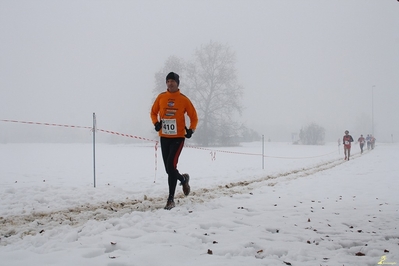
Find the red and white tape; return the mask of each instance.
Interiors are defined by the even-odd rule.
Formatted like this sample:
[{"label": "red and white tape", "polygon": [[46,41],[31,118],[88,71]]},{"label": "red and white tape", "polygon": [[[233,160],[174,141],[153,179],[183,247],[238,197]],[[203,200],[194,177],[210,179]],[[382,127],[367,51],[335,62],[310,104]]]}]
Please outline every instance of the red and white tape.
[{"label": "red and white tape", "polygon": [[[74,128],[80,128],[93,130],[93,127],[82,126],[68,125],[64,124],[46,123],[41,122],[23,121],[14,120],[0,119],[0,121],[5,122],[19,123],[26,124],[38,125],[51,126],[61,127]],[[101,129],[97,129],[97,131],[120,136],[132,138],[146,141],[155,142],[155,160],[156,164],[155,166],[157,171],[157,152],[159,141],[138,136],[131,135],[108,130]],[[201,147],[185,145],[185,147],[203,150],[210,151],[211,155],[211,159],[212,161],[216,159],[216,152],[227,153],[241,155],[261,156],[263,155],[259,153],[248,153],[220,150],[210,149]],[[267,158],[290,159],[305,159],[321,157],[335,153],[335,151],[326,154],[313,156],[303,157],[288,157],[270,156],[264,155],[262,156]]]},{"label": "red and white tape", "polygon": [[5,119],[1,119],[0,121],[5,122],[19,123],[26,124],[39,125],[52,126],[61,127],[78,128],[91,129],[92,131],[92,127],[79,126],[71,125],[62,124],[48,123],[37,122],[27,121],[9,120]]}]

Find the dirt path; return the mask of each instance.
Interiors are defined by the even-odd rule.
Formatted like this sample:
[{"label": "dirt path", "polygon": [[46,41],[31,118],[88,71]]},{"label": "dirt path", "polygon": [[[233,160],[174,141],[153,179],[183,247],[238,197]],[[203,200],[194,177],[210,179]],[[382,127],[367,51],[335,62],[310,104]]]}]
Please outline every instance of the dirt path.
[{"label": "dirt path", "polygon": [[[88,203],[64,209],[47,212],[39,212],[26,215],[16,215],[4,217],[0,217],[0,245],[7,245],[14,241],[27,235],[34,235],[42,233],[47,229],[56,227],[62,225],[78,226],[92,219],[100,221],[123,216],[124,214],[136,211],[152,211],[163,208],[165,203],[165,198],[153,198],[143,195],[143,200],[131,200],[116,202],[109,201],[95,204]],[[235,194],[242,194],[249,193],[253,190],[262,186],[273,186],[283,180],[291,180],[311,175],[318,172],[325,171],[346,162],[341,159],[335,159],[318,165],[282,173],[275,175],[270,175],[260,178],[247,181],[242,181],[233,183],[229,183],[222,186],[193,190],[187,199],[194,203],[200,203],[208,201],[212,199]],[[175,200],[181,200],[184,196],[178,196]],[[353,156],[354,159],[359,156]]]}]

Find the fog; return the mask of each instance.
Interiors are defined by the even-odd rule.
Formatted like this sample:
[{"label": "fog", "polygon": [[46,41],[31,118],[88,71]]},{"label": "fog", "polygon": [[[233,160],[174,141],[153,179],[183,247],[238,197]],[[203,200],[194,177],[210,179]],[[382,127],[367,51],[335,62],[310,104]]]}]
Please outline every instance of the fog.
[{"label": "fog", "polygon": [[[244,111],[240,119],[249,127],[272,141],[291,141],[291,133],[298,133],[301,127],[313,122],[326,128],[326,141],[336,141],[347,128],[356,140],[360,134],[374,133],[378,141],[399,140],[399,2],[394,0],[282,1],[236,1],[232,0],[192,1],[115,1],[1,0],[0,8],[0,119],[8,119],[88,126],[92,125],[92,113],[96,113],[98,127],[144,137],[155,136],[149,115],[153,97],[152,90],[155,85],[154,74],[161,69],[168,57],[175,56],[188,60],[192,58],[195,50],[212,41],[226,45],[235,53],[238,82],[245,88],[242,103]],[[32,132],[39,126],[14,124],[0,121],[0,141]],[[46,130],[46,134],[58,134],[59,130]],[[75,134],[69,129],[62,129],[63,134]]]}]

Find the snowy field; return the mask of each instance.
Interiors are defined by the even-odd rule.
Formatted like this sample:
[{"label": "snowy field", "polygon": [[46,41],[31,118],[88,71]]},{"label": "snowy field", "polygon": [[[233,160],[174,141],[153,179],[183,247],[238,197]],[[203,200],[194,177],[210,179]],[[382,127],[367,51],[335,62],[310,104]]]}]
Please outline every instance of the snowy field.
[{"label": "snowy field", "polygon": [[196,266],[213,265],[304,265],[368,265],[399,264],[399,153],[399,145],[379,143],[375,149],[360,155],[358,144],[352,147],[353,156],[350,161],[343,161],[343,153],[334,142],[321,146],[303,146],[284,143],[265,143],[264,166],[262,170],[262,143],[243,144],[239,147],[201,149],[187,146],[183,151],[179,163],[179,172],[191,174],[191,194],[185,198],[179,185],[177,189],[176,207],[169,211],[164,210],[168,190],[160,150],[157,151],[157,170],[154,143],[142,143],[127,145],[97,144],[96,149],[96,188],[94,188],[92,144],[0,144],[0,264],[9,266],[24,265],[87,265],[91,266],[186,265]]}]

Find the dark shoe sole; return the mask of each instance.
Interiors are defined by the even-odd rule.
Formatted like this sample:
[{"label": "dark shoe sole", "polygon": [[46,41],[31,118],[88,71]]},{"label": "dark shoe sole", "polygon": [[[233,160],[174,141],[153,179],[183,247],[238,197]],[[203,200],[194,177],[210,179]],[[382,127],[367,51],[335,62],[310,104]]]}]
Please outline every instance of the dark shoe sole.
[{"label": "dark shoe sole", "polygon": [[175,207],[175,202],[173,201],[169,201],[168,199],[166,206],[163,208],[166,210],[170,210]]},{"label": "dark shoe sole", "polygon": [[183,192],[185,196],[188,196],[190,192],[190,188],[189,183],[190,178],[188,174],[182,174],[182,176],[184,176],[186,181],[182,186]]}]

